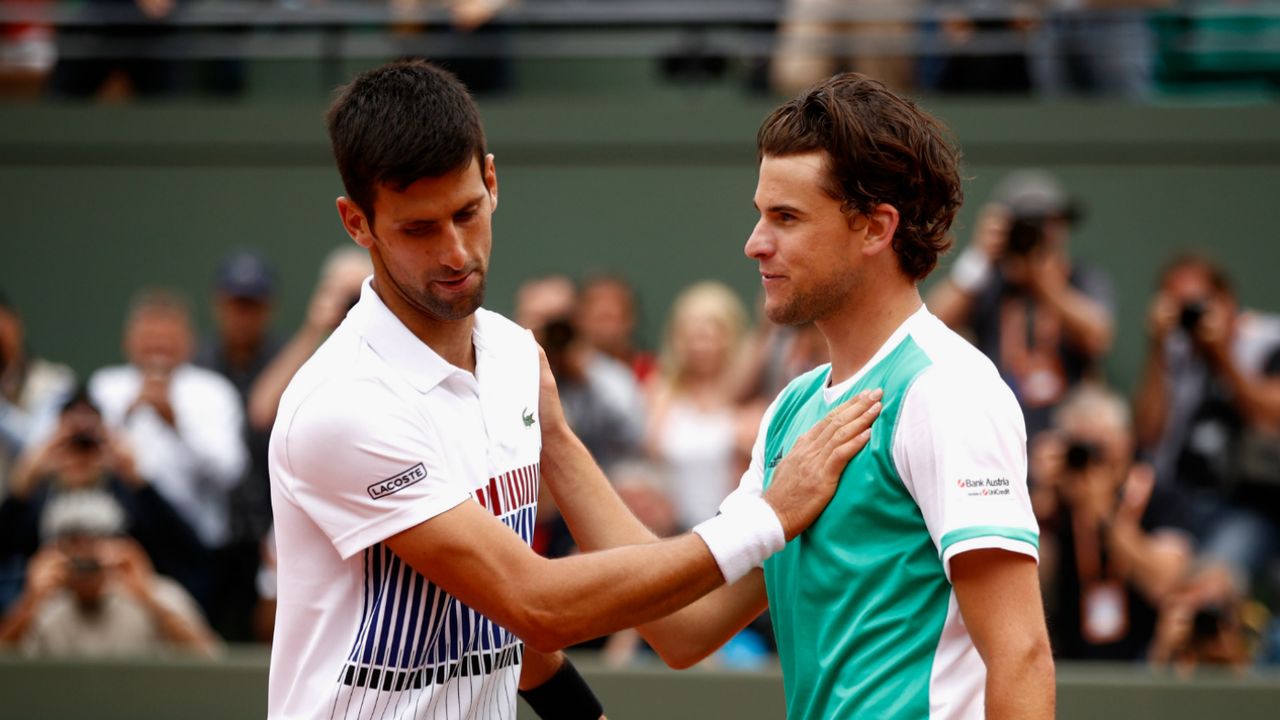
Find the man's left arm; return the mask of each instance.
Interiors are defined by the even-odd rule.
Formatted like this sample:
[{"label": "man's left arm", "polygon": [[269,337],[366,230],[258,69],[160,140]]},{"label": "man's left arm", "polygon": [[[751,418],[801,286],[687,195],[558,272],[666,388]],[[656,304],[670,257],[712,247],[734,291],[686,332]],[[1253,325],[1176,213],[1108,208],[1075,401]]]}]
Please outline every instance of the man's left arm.
[{"label": "man's left arm", "polygon": [[964,625],[987,668],[986,718],[1053,718],[1054,673],[1039,587],[1038,568],[1038,528],[1027,489],[1026,435],[1021,411],[1012,393],[990,367],[955,365],[920,375],[903,401],[893,455],[903,480],[918,505],[951,582]]},{"label": "man's left arm", "polygon": [[998,549],[983,549],[961,553],[950,560],[952,584],[963,621],[987,669],[985,701],[987,720],[1054,718],[1055,686],[1054,666],[1046,628],[1035,558],[1025,554]]},{"label": "man's left arm", "polygon": [[1111,347],[1114,336],[1114,323],[1108,283],[1098,276],[1084,276],[1080,287],[1073,286],[1066,260],[1047,251],[1033,260],[1033,286],[1037,297],[1060,317],[1067,336],[1079,350],[1094,358],[1101,358]]}]

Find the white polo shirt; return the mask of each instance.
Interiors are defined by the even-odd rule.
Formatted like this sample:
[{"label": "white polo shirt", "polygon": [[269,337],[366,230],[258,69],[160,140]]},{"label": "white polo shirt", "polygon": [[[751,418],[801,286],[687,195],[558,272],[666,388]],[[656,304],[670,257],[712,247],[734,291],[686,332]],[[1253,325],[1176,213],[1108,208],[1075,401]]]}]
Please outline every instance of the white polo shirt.
[{"label": "white polo shirt", "polygon": [[482,309],[475,314],[476,374],[452,366],[419,340],[391,313],[366,281],[361,298],[341,325],[294,377],[282,398],[271,439],[269,459],[278,561],[278,609],[270,673],[269,718],[513,718],[523,644],[513,635],[426,580],[382,544],[385,539],[465,502],[480,502],[529,543],[533,539],[542,437],[538,420],[539,364],[536,345],[529,333],[503,317]]}]

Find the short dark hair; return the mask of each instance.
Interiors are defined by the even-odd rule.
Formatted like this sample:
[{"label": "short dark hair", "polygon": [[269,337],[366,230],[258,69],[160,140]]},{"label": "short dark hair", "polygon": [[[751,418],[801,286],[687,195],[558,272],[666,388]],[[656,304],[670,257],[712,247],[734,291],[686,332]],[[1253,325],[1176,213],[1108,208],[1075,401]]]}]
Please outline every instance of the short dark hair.
[{"label": "short dark hair", "polygon": [[1186,269],[1196,270],[1202,274],[1212,290],[1218,294],[1234,297],[1234,290],[1227,272],[1215,261],[1207,255],[1195,250],[1183,250],[1176,254],[1165,264],[1160,273],[1158,285],[1162,287],[1175,272]]},{"label": "short dark hair", "polygon": [[843,73],[814,85],[777,109],[763,123],[757,136],[758,158],[824,151],[829,157],[827,194],[841,202],[844,213],[867,212],[881,202],[897,208],[901,218],[892,244],[903,272],[917,281],[924,278],[935,268],[939,256],[952,245],[948,231],[964,198],[959,171],[960,153],[945,126],[910,101],[891,92],[883,83],[857,73]]},{"label": "short dark hair", "polygon": [[419,59],[393,62],[360,74],[340,89],[325,117],[335,159],[348,197],[372,220],[376,185],[386,183],[399,191],[422,178],[439,177],[465,166],[473,156],[483,165],[486,149],[485,136],[477,107],[465,87],[451,73]]}]

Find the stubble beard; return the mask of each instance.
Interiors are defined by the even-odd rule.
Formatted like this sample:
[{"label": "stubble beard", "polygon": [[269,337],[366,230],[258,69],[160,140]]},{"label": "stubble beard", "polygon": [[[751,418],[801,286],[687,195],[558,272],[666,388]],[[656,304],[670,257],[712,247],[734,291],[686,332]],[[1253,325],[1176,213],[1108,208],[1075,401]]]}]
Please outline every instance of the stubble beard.
[{"label": "stubble beard", "polygon": [[766,307],[766,314],[770,321],[778,324],[792,326],[806,325],[831,314],[846,302],[857,281],[855,276],[851,275],[802,290],[797,290],[785,301],[771,308]]},{"label": "stubble beard", "polygon": [[[478,267],[474,272],[479,273],[479,283],[475,291],[467,296],[450,300],[433,295],[429,289],[422,289],[415,292],[415,302],[420,309],[437,319],[443,321],[454,321],[461,320],[473,314],[482,306],[486,288],[486,275]],[[431,281],[427,280],[426,287],[430,287]]]}]

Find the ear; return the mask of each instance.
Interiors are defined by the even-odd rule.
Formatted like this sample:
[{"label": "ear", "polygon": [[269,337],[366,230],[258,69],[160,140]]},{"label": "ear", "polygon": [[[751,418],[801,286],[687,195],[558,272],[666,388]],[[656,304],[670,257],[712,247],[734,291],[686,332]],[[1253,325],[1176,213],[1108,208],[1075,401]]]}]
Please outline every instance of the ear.
[{"label": "ear", "polygon": [[356,203],[344,196],[336,199],[336,206],[343,226],[353,241],[362,247],[368,249],[373,245],[373,236],[364,212]]},{"label": "ear", "polygon": [[491,199],[491,212],[496,209],[498,202],[498,184],[496,175],[495,156],[490,153],[485,156],[483,175],[484,182]]},{"label": "ear", "polygon": [[886,203],[880,203],[863,215],[866,221],[865,228],[866,233],[862,241],[862,252],[866,255],[875,255],[891,247],[899,221],[899,212],[895,207]]}]

